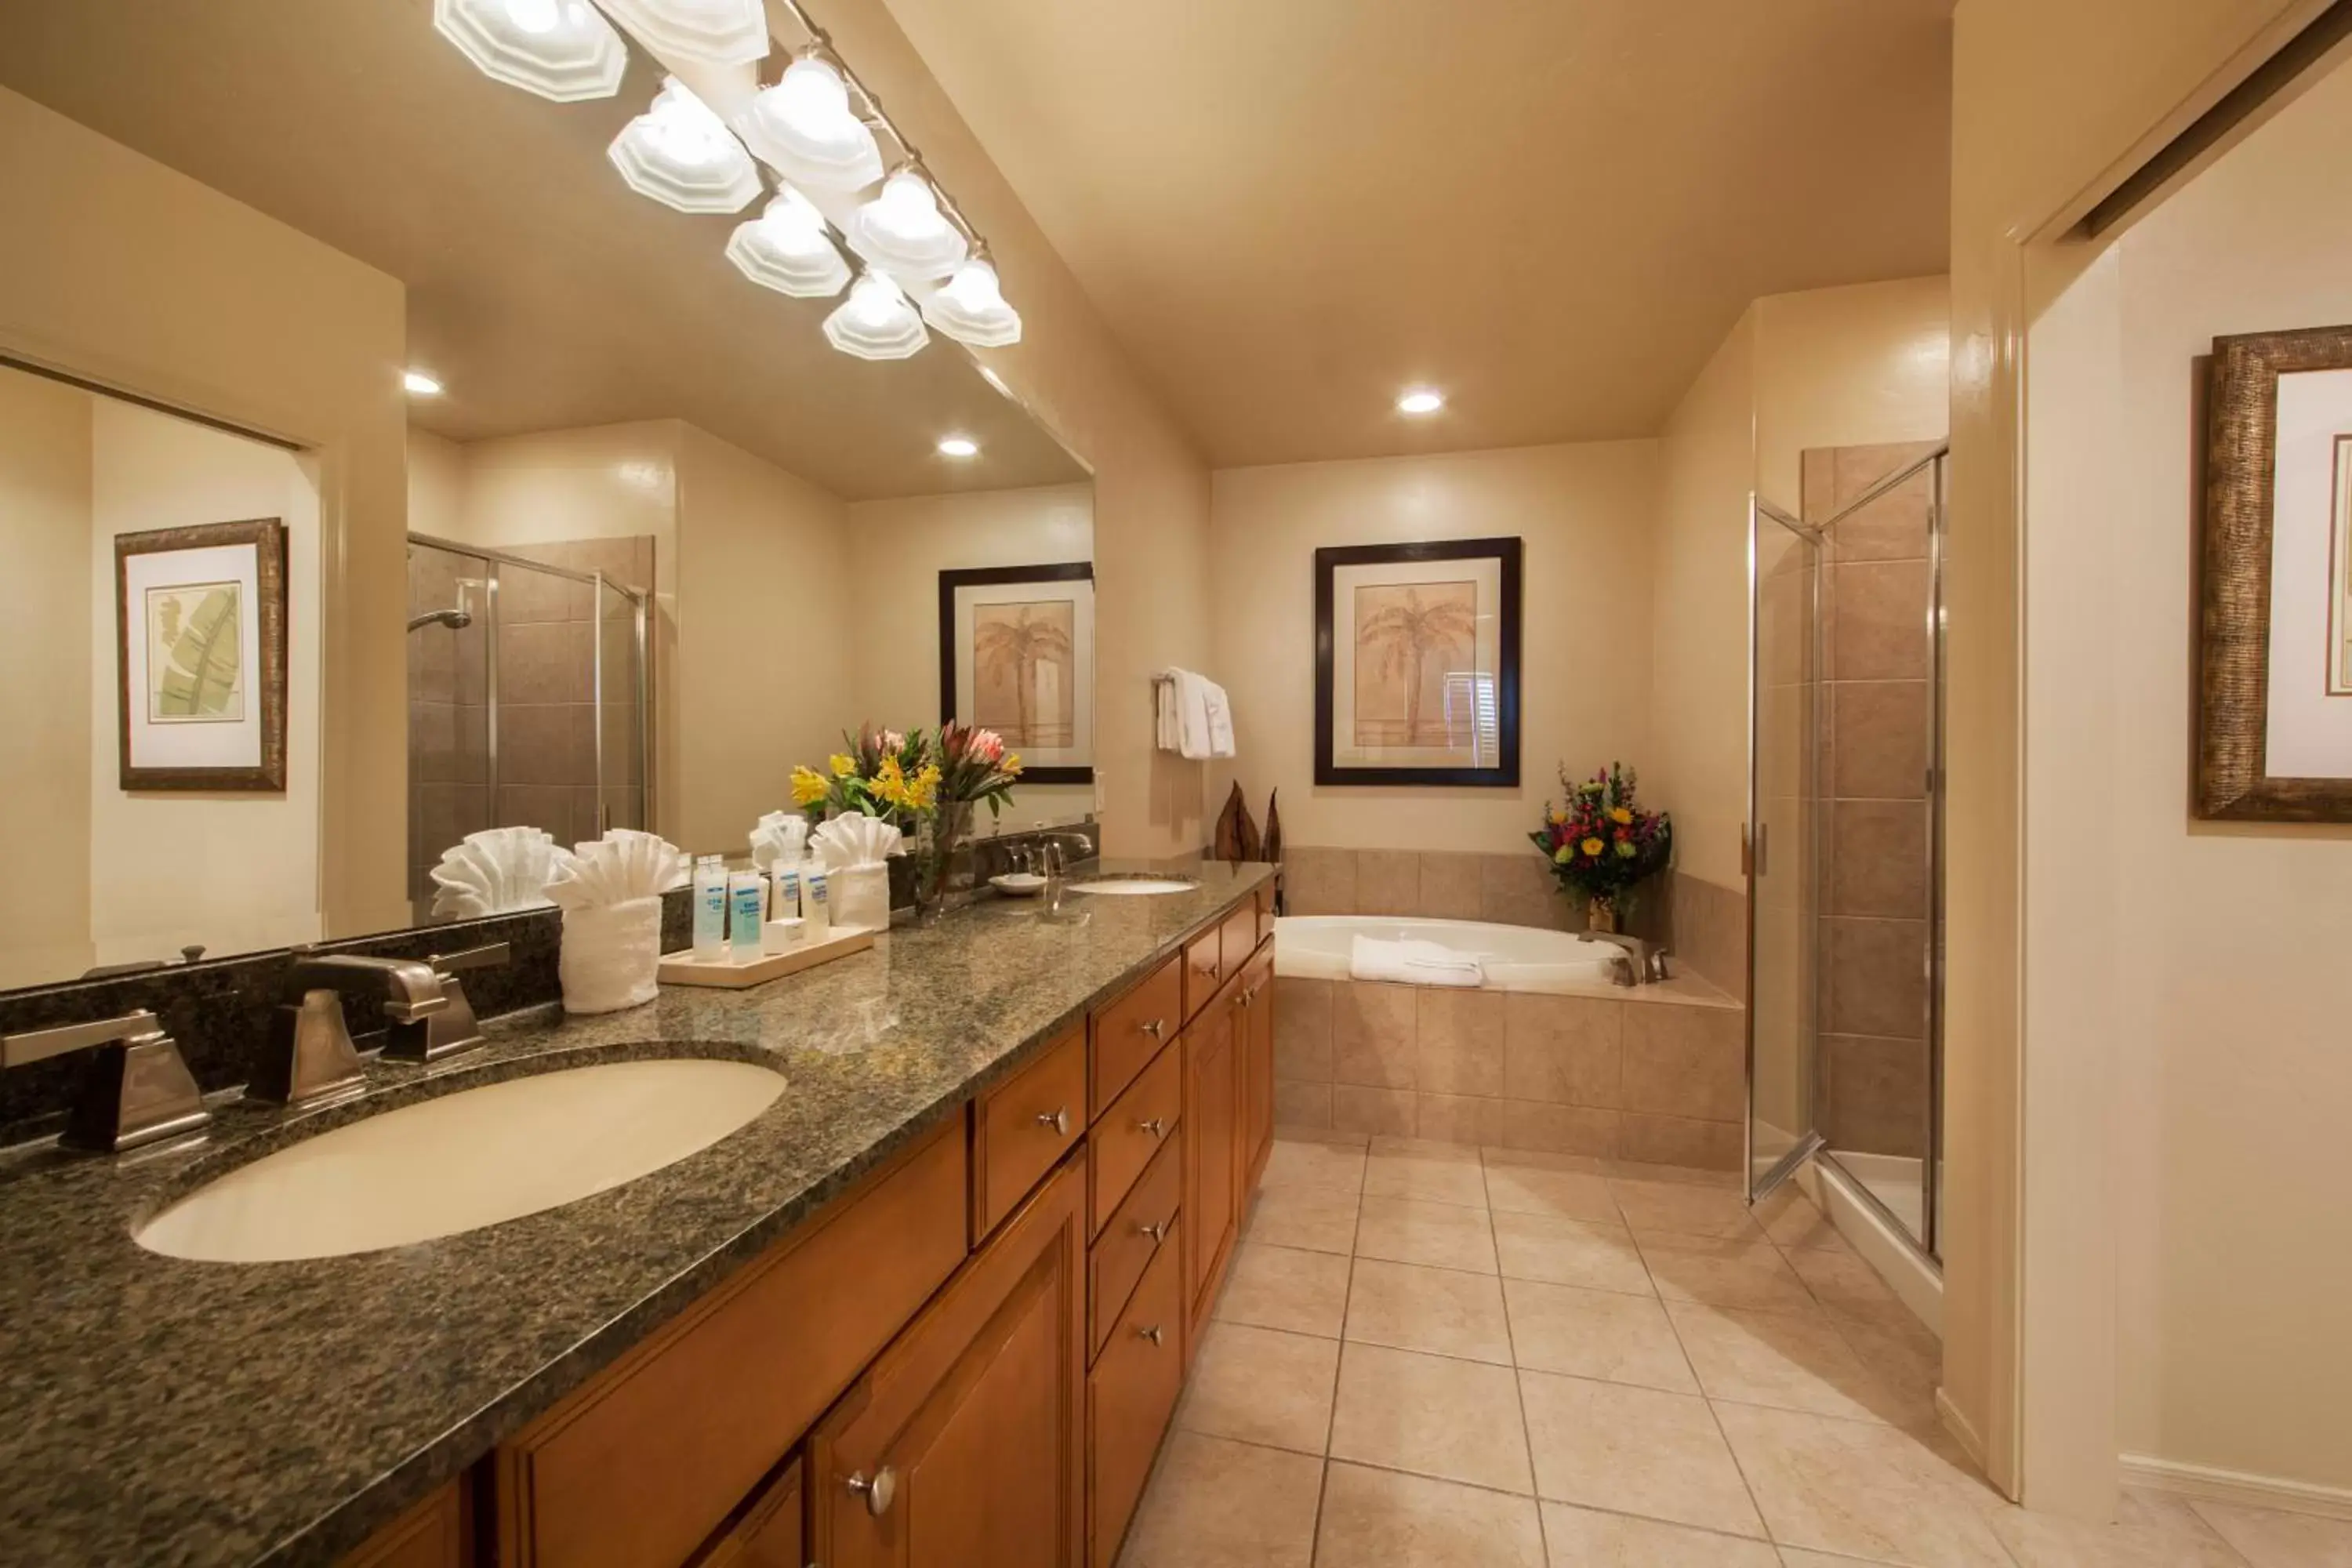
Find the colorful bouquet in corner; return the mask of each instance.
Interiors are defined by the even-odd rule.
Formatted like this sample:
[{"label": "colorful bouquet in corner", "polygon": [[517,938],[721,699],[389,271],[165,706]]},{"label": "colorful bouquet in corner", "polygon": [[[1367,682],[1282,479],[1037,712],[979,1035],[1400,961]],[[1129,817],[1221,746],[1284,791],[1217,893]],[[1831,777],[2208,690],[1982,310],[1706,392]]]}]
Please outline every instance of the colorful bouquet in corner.
[{"label": "colorful bouquet in corner", "polygon": [[1615,930],[1618,904],[1639,883],[1666,865],[1672,853],[1672,827],[1668,814],[1643,810],[1636,802],[1636,773],[1613,763],[1587,780],[1571,780],[1562,766],[1559,775],[1567,795],[1562,805],[1548,804],[1543,826],[1528,837],[1546,856],[1564,892],[1588,900],[1591,929]]},{"label": "colorful bouquet in corner", "polygon": [[1002,737],[995,731],[950,721],[938,731],[936,742],[939,798],[945,802],[969,805],[985,802],[995,818],[1011,801],[1011,789],[1024,769],[1019,754],[1009,752]]},{"label": "colorful bouquet in corner", "polygon": [[845,752],[828,757],[826,773],[803,765],[794,767],[790,780],[793,801],[813,822],[853,813],[895,821],[906,829],[936,806],[941,774],[929,734],[920,730],[902,732],[867,725],[863,725],[855,736],[844,732]]}]

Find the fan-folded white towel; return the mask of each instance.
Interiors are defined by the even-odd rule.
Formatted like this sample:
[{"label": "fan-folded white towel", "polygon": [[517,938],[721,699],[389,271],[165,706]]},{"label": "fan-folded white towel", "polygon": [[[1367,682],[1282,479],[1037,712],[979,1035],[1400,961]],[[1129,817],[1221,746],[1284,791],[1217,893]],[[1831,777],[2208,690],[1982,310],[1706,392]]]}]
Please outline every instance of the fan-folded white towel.
[{"label": "fan-folded white towel", "polygon": [[1229,699],[1223,686],[1202,679],[1203,695],[1209,735],[1208,755],[1218,758],[1230,758],[1235,755],[1234,730]]},{"label": "fan-folded white towel", "polygon": [[1382,981],[1421,985],[1477,987],[1484,984],[1483,968],[1476,958],[1430,942],[1410,939],[1392,941],[1358,935],[1353,940],[1350,956],[1350,975],[1359,981]]}]

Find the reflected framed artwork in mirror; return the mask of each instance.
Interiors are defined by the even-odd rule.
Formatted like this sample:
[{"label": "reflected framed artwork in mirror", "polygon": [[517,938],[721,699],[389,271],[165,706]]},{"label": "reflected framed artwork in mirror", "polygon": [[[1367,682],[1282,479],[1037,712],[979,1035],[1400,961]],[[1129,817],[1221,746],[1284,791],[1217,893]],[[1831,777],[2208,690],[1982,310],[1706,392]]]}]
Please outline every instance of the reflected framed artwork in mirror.
[{"label": "reflected framed artwork in mirror", "polygon": [[1517,786],[1519,782],[1519,684],[1523,542],[1515,537],[1318,549],[1316,552],[1316,781],[1318,784]]},{"label": "reflected framed artwork in mirror", "polygon": [[1023,760],[1024,783],[1091,784],[1093,747],[1094,593],[1091,562],[942,570],[939,573],[941,719],[996,731]]},{"label": "reflected framed artwork in mirror", "polygon": [[271,518],[125,533],[115,537],[120,780],[121,789],[282,792],[286,787],[287,627],[287,534],[283,520]]},{"label": "reflected framed artwork in mirror", "polygon": [[2210,819],[2352,822],[2352,327],[2337,326],[2217,338],[2207,370],[2207,446],[2200,567],[2198,816]]}]

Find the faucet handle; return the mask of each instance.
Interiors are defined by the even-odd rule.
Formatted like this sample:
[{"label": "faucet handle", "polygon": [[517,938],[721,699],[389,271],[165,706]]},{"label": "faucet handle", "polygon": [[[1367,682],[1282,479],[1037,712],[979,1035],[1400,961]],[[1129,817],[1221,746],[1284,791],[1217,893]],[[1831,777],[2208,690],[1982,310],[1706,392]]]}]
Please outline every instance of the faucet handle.
[{"label": "faucet handle", "polygon": [[163,1031],[152,1011],[140,1010],[121,1016],[0,1037],[0,1068],[14,1068],[78,1051],[95,1049],[60,1141],[68,1146],[114,1152],[201,1129],[211,1115],[175,1042]]},{"label": "faucet handle", "polygon": [[445,977],[462,971],[503,965],[510,960],[510,947],[507,942],[496,942],[446,954],[436,953],[429,955],[426,961],[436,973]]},{"label": "faucet handle", "polygon": [[0,1068],[18,1068],[65,1054],[163,1033],[156,1014],[144,1009],[116,1017],[0,1036]]}]

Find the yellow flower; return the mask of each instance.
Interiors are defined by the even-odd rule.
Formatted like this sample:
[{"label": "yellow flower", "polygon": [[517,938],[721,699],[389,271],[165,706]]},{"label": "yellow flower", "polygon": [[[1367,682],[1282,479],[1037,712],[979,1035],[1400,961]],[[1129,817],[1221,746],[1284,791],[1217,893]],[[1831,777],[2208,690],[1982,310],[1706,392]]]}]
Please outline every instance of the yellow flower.
[{"label": "yellow flower", "polygon": [[1612,820],[1621,826],[1630,825],[1633,819],[1630,809],[1620,806],[1611,811],[1609,815]]},{"label": "yellow flower", "polygon": [[791,789],[795,804],[805,806],[824,800],[829,793],[829,784],[824,777],[803,764],[793,769],[791,777]]},{"label": "yellow flower", "polygon": [[920,771],[906,788],[904,805],[919,811],[931,809],[936,804],[938,788],[941,781],[941,771],[935,765],[929,765]]},{"label": "yellow flower", "polygon": [[1599,856],[1604,848],[1603,841],[1597,837],[1588,837],[1582,841],[1579,847],[1583,854],[1590,856]]},{"label": "yellow flower", "polygon": [[829,765],[835,777],[845,778],[854,775],[856,771],[856,764],[854,758],[845,754],[835,753],[828,758]]},{"label": "yellow flower", "polygon": [[1568,813],[1563,809],[1554,807],[1548,812],[1548,821],[1552,825],[1556,826],[1564,825],[1568,820]]},{"label": "yellow flower", "polygon": [[1017,776],[1023,770],[1023,763],[1018,752],[1010,752],[1004,757],[1000,764],[1000,771],[1009,776]]},{"label": "yellow flower", "polygon": [[898,760],[894,756],[885,756],[881,760],[871,785],[874,794],[887,803],[902,806],[908,805],[907,782]]}]

